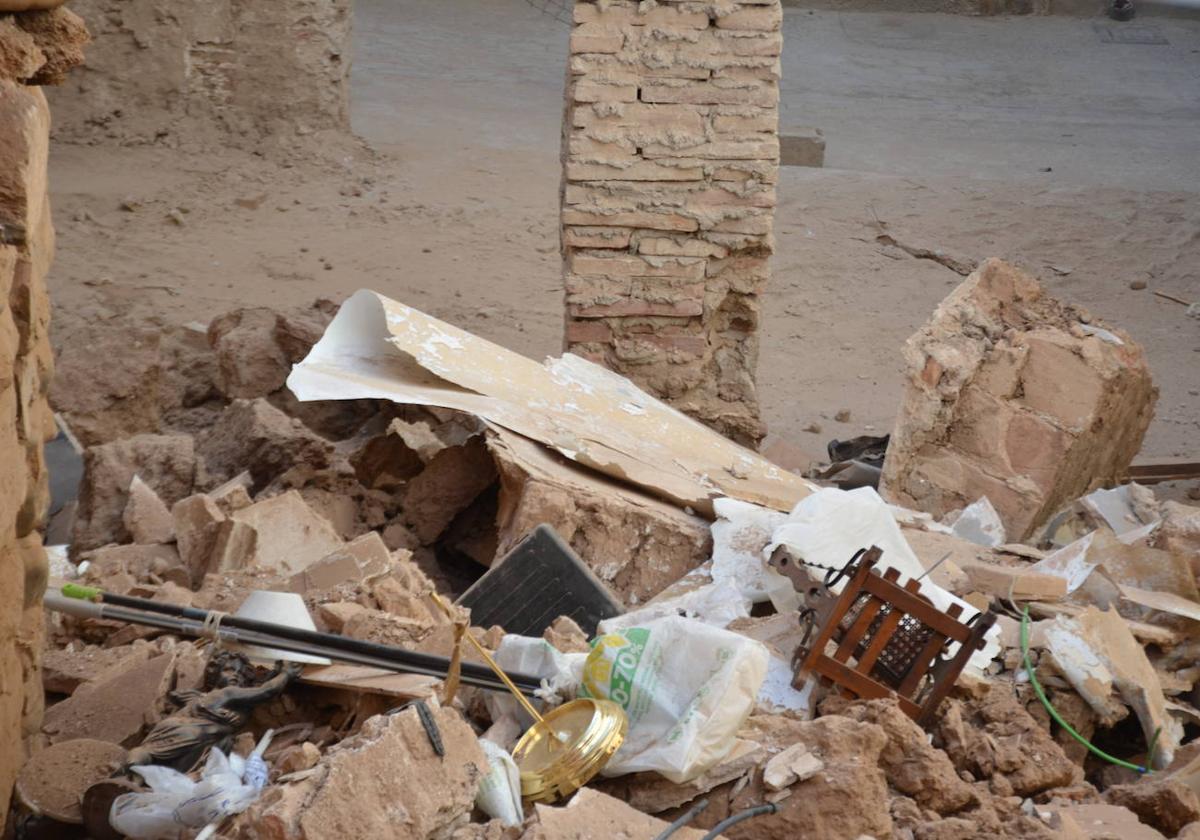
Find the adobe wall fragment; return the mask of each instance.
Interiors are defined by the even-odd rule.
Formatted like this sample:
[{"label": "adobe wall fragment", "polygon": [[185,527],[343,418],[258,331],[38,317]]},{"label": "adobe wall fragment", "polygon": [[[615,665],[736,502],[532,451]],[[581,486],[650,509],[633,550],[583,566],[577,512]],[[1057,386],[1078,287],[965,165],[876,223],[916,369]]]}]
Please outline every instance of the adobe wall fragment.
[{"label": "adobe wall fragment", "polygon": [[1123,331],[1098,324],[1087,313],[1047,297],[1035,278],[994,258],[984,263],[938,306],[931,320],[904,345],[909,381],[887,452],[881,490],[889,501],[940,516],[987,496],[1000,515],[1011,539],[1024,539],[1063,505],[1097,487],[1120,478],[1139,449],[1152,417],[1157,395],[1142,348]]}]

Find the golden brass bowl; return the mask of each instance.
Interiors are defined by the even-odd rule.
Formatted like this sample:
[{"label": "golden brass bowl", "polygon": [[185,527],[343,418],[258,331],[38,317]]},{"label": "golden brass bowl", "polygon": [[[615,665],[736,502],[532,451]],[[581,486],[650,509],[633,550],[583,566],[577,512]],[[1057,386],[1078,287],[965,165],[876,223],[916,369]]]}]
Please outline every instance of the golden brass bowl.
[{"label": "golden brass bowl", "polygon": [[524,734],[513,750],[512,756],[520,772],[522,795],[528,801],[550,803],[569,795],[584,785],[600,772],[624,741],[628,727],[628,720],[622,708],[616,702],[600,699],[578,699],[567,703],[547,713]]}]

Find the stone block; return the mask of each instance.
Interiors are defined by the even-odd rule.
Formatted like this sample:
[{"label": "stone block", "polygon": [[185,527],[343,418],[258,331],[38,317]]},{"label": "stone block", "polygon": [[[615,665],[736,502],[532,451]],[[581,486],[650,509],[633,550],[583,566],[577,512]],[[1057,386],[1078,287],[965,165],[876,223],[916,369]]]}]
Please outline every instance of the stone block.
[{"label": "stone block", "polygon": [[130,536],[124,524],[123,516],[133,478],[136,474],[168,504],[173,504],[191,493],[195,479],[196,461],[192,437],[187,435],[154,435],[144,434],[89,448],[84,455],[84,472],[80,488],[72,545],[73,550],[80,551],[110,543],[128,541]]},{"label": "stone block", "polygon": [[619,227],[586,226],[564,227],[563,236],[563,243],[571,247],[584,248],[606,248],[621,249],[629,246],[632,233],[632,229]]},{"label": "stone block", "polygon": [[815,128],[800,128],[791,127],[781,130],[779,140],[780,165],[788,166],[823,167],[825,154],[825,140],[822,130]]},{"label": "stone block", "polygon": [[625,38],[621,30],[615,27],[592,24],[585,24],[578,26],[571,34],[569,44],[571,54],[586,53],[618,53],[624,44]]},{"label": "stone block", "polygon": [[771,5],[758,8],[739,8],[725,15],[718,15],[716,19],[717,29],[763,31],[776,31],[780,29],[782,22],[782,8],[778,5]]},{"label": "stone block", "polygon": [[643,102],[654,103],[686,103],[700,105],[741,104],[762,107],[775,107],[778,103],[778,87],[767,83],[740,82],[735,84],[719,84],[715,82],[697,82],[660,80],[656,83],[647,83],[640,89],[640,97]]},{"label": "stone block", "polygon": [[903,406],[891,437],[881,488],[890,501],[941,516],[986,495],[997,509],[1011,539],[1026,539],[1060,507],[1101,485],[1118,482],[1141,445],[1157,396],[1142,349],[1124,332],[1109,327],[1106,336],[1085,334],[1081,312],[1047,297],[1034,278],[998,260],[988,260],[940,304],[930,321],[903,348],[909,374]]}]

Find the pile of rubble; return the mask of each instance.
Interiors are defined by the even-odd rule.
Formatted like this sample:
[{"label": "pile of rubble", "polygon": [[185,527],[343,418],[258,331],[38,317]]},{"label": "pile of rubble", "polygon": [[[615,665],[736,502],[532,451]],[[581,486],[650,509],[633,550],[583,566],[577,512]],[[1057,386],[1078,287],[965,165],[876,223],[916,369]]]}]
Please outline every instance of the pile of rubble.
[{"label": "pile of rubble", "polygon": [[[725,838],[1200,837],[1200,754],[1195,750],[1200,509],[1162,500],[1137,484],[1111,488],[1140,446],[1156,397],[1141,351],[1129,336],[1044,296],[1034,279],[992,260],[955,291],[907,348],[912,381],[883,465],[882,492],[818,487],[717,436],[607,372],[568,356],[540,366],[374,294],[291,313],[243,308],[202,325],[165,329],[98,327],[63,337],[53,403],[83,457],[78,493],[59,493],[46,538],[53,554],[51,589],[69,583],[217,616],[206,640],[108,618],[48,613],[43,673],[48,705],[39,747],[19,778],[13,819],[31,836],[105,836],[94,829],[156,780],[126,769],[200,737],[179,721],[201,721],[220,752],[195,762],[189,783],[215,783],[226,760],[249,768],[260,739],[267,781],[216,826],[219,837],[309,840],[331,837],[510,838],[656,837],[683,816],[677,835],[697,839],[733,815],[756,814],[720,830]],[[269,669],[276,653],[220,643],[219,622],[267,591],[302,597],[309,628],[451,660],[483,661],[462,639],[467,632],[508,670],[540,678],[545,710],[575,695],[623,702],[630,730],[604,773],[562,804],[523,803],[505,760],[530,719],[504,694],[426,676],[331,663]],[[540,640],[500,626],[470,626],[471,610],[437,604],[492,585],[502,598],[574,604],[557,573],[539,581],[492,578],[543,523],[561,537],[561,557],[581,565],[615,608],[594,621],[547,614]],[[907,700],[930,686],[909,673],[919,663],[936,683],[955,648],[920,636],[924,656],[898,657],[889,633],[916,632],[906,618],[927,608],[978,630],[922,729]],[[829,618],[860,550],[876,546],[897,588],[920,596]],[[840,633],[842,651],[811,641],[823,628]],[[203,823],[179,823],[163,837],[188,836]],[[816,679],[812,657],[840,662]]]}]

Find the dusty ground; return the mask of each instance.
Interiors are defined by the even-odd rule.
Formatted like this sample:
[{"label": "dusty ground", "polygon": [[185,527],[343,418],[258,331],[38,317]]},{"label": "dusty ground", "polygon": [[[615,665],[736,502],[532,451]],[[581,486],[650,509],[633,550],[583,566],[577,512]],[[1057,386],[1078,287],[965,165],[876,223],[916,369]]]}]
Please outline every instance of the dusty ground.
[{"label": "dusty ground", "polygon": [[[960,277],[939,264],[911,258],[874,242],[881,227],[901,242],[972,258],[1000,255],[1033,270],[1057,293],[1126,328],[1146,345],[1163,397],[1142,454],[1153,457],[1196,455],[1200,415],[1200,322],[1152,290],[1200,301],[1200,111],[1194,91],[1200,72],[1200,22],[1165,18],[1139,23],[1138,44],[1113,43],[1106,21],[1075,18],[963,18],[941,15],[854,13],[787,9],[783,124],[821,126],[829,141],[826,170],[785,169],[781,178],[775,267],[760,369],[761,396],[772,434],[819,453],[829,438],[889,429],[900,392],[898,347]],[[83,320],[123,318],[201,321],[237,305],[294,303],[371,287],[535,357],[557,352],[561,341],[561,288],[557,241],[558,138],[566,26],[522,0],[358,0],[354,88],[354,126],[374,150],[339,154],[323,163],[283,166],[241,153],[178,151],[171,148],[56,145],[51,166],[60,248],[51,279],[59,341]],[[829,419],[842,407],[853,412],[845,425]]]}]

